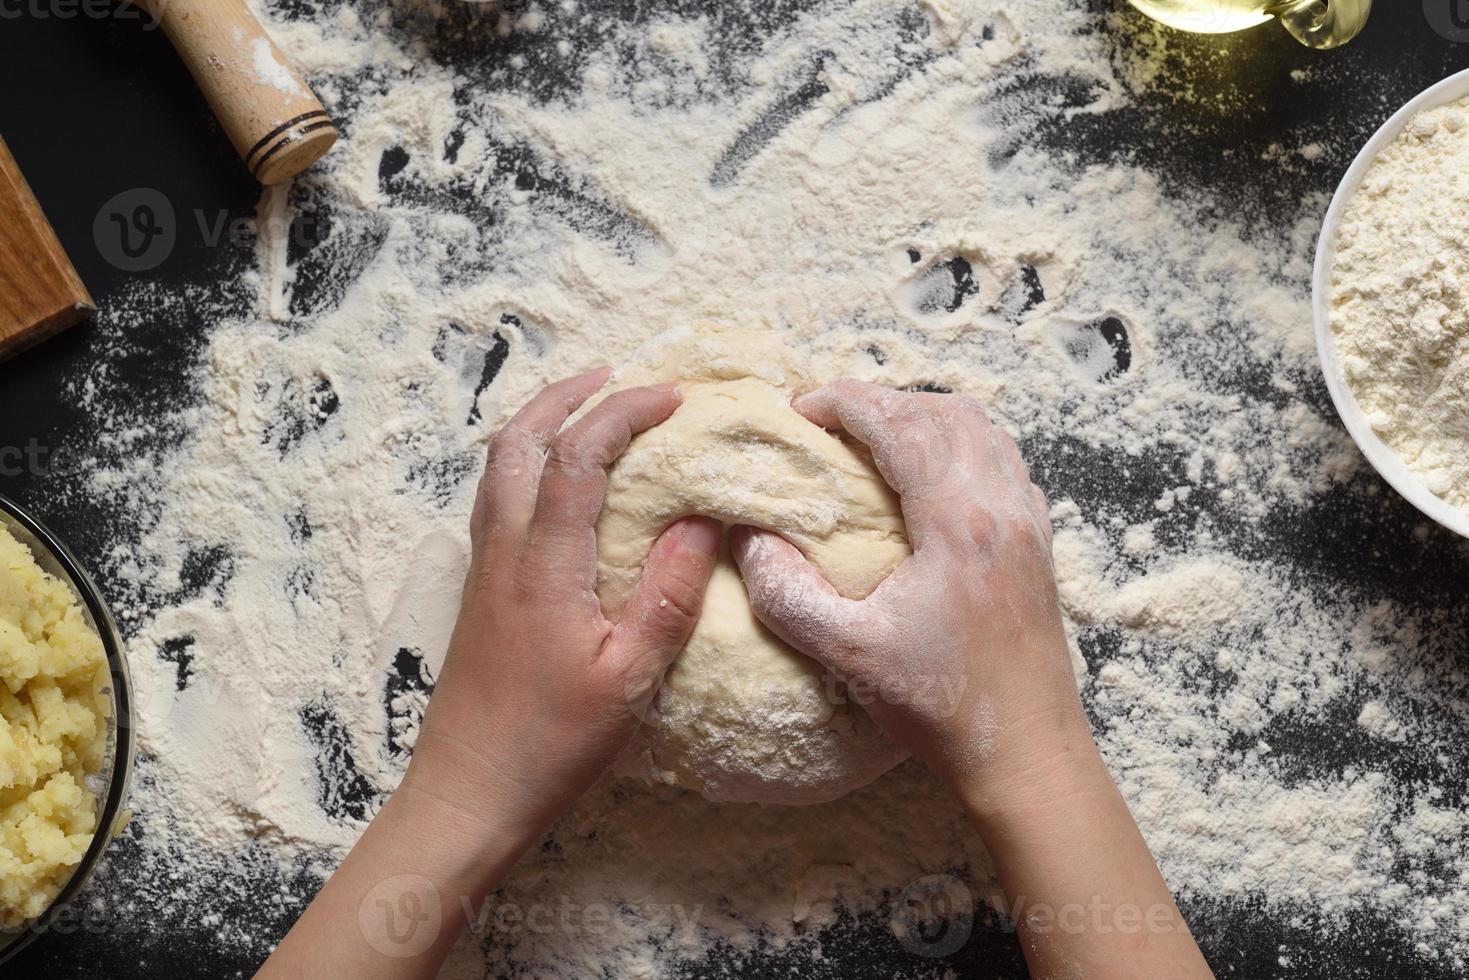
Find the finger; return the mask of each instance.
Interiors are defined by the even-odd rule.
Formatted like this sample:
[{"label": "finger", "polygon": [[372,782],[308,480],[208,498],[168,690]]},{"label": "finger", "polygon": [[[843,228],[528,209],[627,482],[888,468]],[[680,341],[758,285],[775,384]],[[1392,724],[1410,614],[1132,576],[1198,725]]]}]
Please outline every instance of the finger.
[{"label": "finger", "polygon": [[971,396],[955,393],[916,391],[908,394],[933,414],[947,417],[971,419],[986,426],[989,422],[988,415],[980,402]]},{"label": "finger", "polygon": [[[971,500],[974,505],[1008,511],[1014,519],[1031,524],[1045,541],[1051,541],[1049,509],[1044,496],[1033,484],[1029,469],[1012,437],[989,419],[988,414],[977,400],[963,395],[920,392],[913,395],[936,417],[943,420],[952,437],[969,439],[969,451],[955,455],[965,458],[970,470],[970,481],[973,486],[984,487],[984,492]],[[970,523],[984,525],[984,520]]]},{"label": "finger", "polygon": [[720,522],[704,517],[690,517],[673,524],[659,537],[643,566],[643,572],[603,650],[603,656],[627,679],[630,702],[636,707],[647,704],[665,671],[685,645],[698,620],[708,582],[714,568],[723,532]]},{"label": "finger", "polygon": [[858,652],[864,635],[859,625],[864,617],[862,603],[842,597],[793,545],[773,532],[739,525],[730,531],[730,549],[743,577],[750,604],[760,621],[787,643],[843,676],[860,666]]},{"label": "finger", "polygon": [[532,523],[532,533],[543,546],[565,561],[568,544],[576,560],[594,561],[595,544],[594,527],[605,500],[607,484],[607,467],[625,450],[633,436],[667,419],[681,403],[674,382],[650,387],[633,388],[614,393],[551,441],[542,473]]},{"label": "finger", "polygon": [[471,522],[472,531],[478,532],[491,522],[498,526],[523,530],[532,516],[547,446],[571,415],[604,385],[612,369],[604,367],[550,384],[522,407],[491,439]]},{"label": "finger", "polygon": [[1047,517],[1046,511],[1038,511],[1028,470],[1013,440],[1000,428],[992,427],[985,439],[986,446],[985,453],[989,460],[984,476],[985,496],[991,506],[1004,515],[1012,527],[1029,529],[1038,540],[1048,540],[1041,524]]},{"label": "finger", "polygon": [[994,425],[980,402],[970,396],[946,393],[915,392],[911,394],[939,423],[941,428],[949,439],[955,465],[970,477],[982,463],[984,454],[982,449]]},{"label": "finger", "polygon": [[1053,542],[1053,525],[1050,515],[1050,506],[1046,494],[1037,486],[1032,483],[1031,488],[1032,501],[1037,522],[1043,532],[1045,540],[1048,546]]},{"label": "finger", "polygon": [[825,428],[842,430],[867,445],[882,477],[899,493],[909,536],[915,551],[949,534],[949,503],[966,493],[963,455],[968,439],[952,440],[942,425],[912,393],[899,392],[851,379],[841,379],[793,402],[793,407],[812,422]]},{"label": "finger", "polygon": [[996,456],[1003,461],[1013,479],[1022,485],[1029,485],[1031,482],[1029,469],[1012,437],[1006,431],[993,426],[987,435],[991,447]]}]

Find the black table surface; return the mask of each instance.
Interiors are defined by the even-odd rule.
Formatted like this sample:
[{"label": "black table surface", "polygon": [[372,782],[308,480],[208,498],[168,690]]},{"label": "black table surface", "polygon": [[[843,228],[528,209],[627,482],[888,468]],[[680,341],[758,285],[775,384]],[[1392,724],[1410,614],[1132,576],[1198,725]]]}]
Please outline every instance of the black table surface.
[{"label": "black table surface", "polygon": [[[38,3],[0,5],[0,65],[7,91],[0,103],[0,129],[75,264],[101,305],[137,275],[111,265],[94,240],[94,220],[107,200],[127,189],[150,186],[202,213],[245,219],[254,213],[258,192],[163,36],[133,17],[60,16],[78,4]],[[1469,44],[1445,35],[1456,2],[1379,2],[1365,33],[1341,51],[1322,54],[1298,46],[1276,27],[1261,27],[1227,59],[1185,58],[1174,69],[1201,93],[1226,89],[1255,108],[1183,130],[1138,122],[1189,111],[1164,94],[1091,119],[1065,136],[1080,152],[1106,159],[1126,155],[1167,179],[1236,197],[1246,206],[1267,207],[1280,179],[1261,158],[1272,143],[1298,144],[1302,132],[1332,135],[1332,151],[1297,175],[1285,193],[1330,193],[1358,145],[1397,107],[1428,84],[1469,65]],[[108,547],[104,506],[48,496],[50,481],[64,479],[67,468],[51,464],[69,453],[87,453],[85,418],[64,396],[64,383],[103,355],[96,335],[84,325],[0,366],[0,491],[68,530],[71,545],[87,563]],[[1220,976],[1451,976],[1448,966],[1423,959],[1407,937],[1367,915],[1325,937],[1305,916],[1236,906],[1190,915],[1202,945]],[[144,929],[43,936],[1,972],[8,977],[131,977],[248,975],[258,963],[236,951],[216,949],[206,929],[159,935]],[[162,416],[188,392],[185,373],[205,334],[140,324],[132,347],[115,366],[112,383],[127,387]],[[1371,514],[1338,513],[1273,531],[1283,547],[1319,548],[1323,522],[1360,523],[1370,541],[1371,568],[1349,548],[1334,548],[1331,560],[1360,563],[1363,578],[1391,577],[1396,563],[1416,563],[1409,528],[1422,519],[1388,492]],[[847,923],[851,943],[827,943],[827,961],[785,960],[775,952],[755,970],[756,974],[816,976],[896,975],[912,964],[868,925]],[[166,262],[143,274],[169,284],[238,271],[240,259],[182,235]],[[1013,937],[1000,929],[980,930],[951,964],[964,974],[1017,975],[1025,972]],[[731,964],[718,956],[689,968],[689,975],[727,975]],[[1179,50],[1204,55],[1225,41],[1179,37]],[[644,16],[647,3],[605,3],[606,16]],[[1320,83],[1291,83],[1291,71],[1330,64]],[[1444,547],[1445,576],[1464,582],[1465,562]],[[1320,745],[1321,753],[1352,753],[1350,745]],[[685,11],[699,4],[670,2],[662,5]],[[507,57],[519,40],[505,39]]]}]

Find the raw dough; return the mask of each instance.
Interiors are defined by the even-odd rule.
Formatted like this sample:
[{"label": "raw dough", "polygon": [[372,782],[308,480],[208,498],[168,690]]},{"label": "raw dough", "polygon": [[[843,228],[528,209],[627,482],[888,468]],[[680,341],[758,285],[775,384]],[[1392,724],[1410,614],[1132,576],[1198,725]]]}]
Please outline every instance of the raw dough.
[{"label": "raw dough", "polygon": [[[671,522],[694,513],[775,530],[796,544],[842,594],[856,599],[869,594],[910,552],[897,498],[878,474],[864,448],[822,430],[789,408],[792,395],[815,387],[801,372],[778,334],[705,331],[662,338],[645,348],[609,389],[680,379],[684,402],[671,419],[637,437],[611,470],[608,497],[597,528],[599,559],[598,593],[608,618],[617,619],[655,539]],[[906,757],[818,666],[777,639],[753,615],[737,570],[727,551],[719,558],[696,630],[670,672],[628,761],[645,774],[697,790],[712,800],[793,804],[824,802],[866,784]]]}]

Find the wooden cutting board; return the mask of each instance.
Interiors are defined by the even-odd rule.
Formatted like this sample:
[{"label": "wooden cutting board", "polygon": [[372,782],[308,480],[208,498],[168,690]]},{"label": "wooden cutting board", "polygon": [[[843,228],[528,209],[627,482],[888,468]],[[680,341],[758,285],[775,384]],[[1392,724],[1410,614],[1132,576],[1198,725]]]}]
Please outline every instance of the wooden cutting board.
[{"label": "wooden cutting board", "polygon": [[90,316],[95,310],[94,302],[61,246],[2,138],[0,138],[0,361]]}]

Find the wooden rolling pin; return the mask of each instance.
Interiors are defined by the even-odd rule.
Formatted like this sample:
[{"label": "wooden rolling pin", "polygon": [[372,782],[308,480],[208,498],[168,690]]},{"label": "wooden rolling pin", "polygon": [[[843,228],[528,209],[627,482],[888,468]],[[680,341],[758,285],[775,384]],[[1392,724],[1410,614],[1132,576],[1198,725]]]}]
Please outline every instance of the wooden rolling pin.
[{"label": "wooden rolling pin", "polygon": [[338,138],[334,123],[310,89],[241,0],[134,0],[161,26],[193,76],[245,164],[263,185],[285,182],[322,157]]},{"label": "wooden rolling pin", "polygon": [[63,249],[4,142],[0,138],[0,361],[88,317],[95,309],[93,301]]}]

